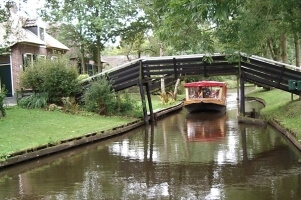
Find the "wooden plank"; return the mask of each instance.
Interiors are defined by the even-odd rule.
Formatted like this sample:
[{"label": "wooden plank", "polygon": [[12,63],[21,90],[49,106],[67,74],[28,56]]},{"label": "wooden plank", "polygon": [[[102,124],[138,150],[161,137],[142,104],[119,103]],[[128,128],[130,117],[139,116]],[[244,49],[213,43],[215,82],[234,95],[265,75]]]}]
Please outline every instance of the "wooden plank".
[{"label": "wooden plank", "polygon": [[115,74],[109,73],[108,75],[110,78],[115,79],[121,77],[123,77],[125,75],[137,72],[138,70],[139,72],[139,66],[137,66],[135,67],[129,68],[120,70],[116,72],[113,73]]},{"label": "wooden plank", "polygon": [[266,73],[277,74],[281,73],[281,68],[280,68],[276,66],[274,66],[271,68],[264,66],[259,65],[255,65],[248,63],[242,63],[242,70],[250,68],[248,69],[250,69]]},{"label": "wooden plank", "polygon": [[263,78],[264,79],[275,81],[279,81],[279,77],[277,76],[280,74],[272,74],[264,73],[259,71],[255,71],[250,69],[243,69],[243,72],[259,77]]},{"label": "wooden plank", "polygon": [[144,71],[159,70],[170,70],[174,68],[174,66],[172,65],[157,65],[155,66],[144,66],[143,69]]},{"label": "wooden plank", "polygon": [[132,79],[132,80],[125,82],[124,82],[121,84],[117,84],[113,85],[113,87],[115,91],[119,91],[132,87],[137,85],[138,81],[138,79]]},{"label": "wooden plank", "polygon": [[[278,84],[278,83],[274,81],[268,80],[262,77],[258,77],[251,74],[247,74],[246,72],[245,77],[246,81],[253,81],[260,84],[261,82],[261,84],[276,88],[277,88]],[[282,85],[279,85],[281,86],[277,89],[281,89],[285,91],[288,91],[288,88]]]},{"label": "wooden plank", "polygon": [[142,62],[144,66],[146,65],[150,65],[165,64],[172,64],[173,62],[173,58],[168,59],[156,60],[148,60],[142,61]]},{"label": "wooden plank", "polygon": [[132,73],[129,74],[122,77],[116,78],[118,79],[113,79],[113,81],[115,84],[119,84],[126,81],[133,79],[137,79],[139,75],[139,70],[138,72]]},{"label": "wooden plank", "polygon": [[145,72],[144,75],[147,76],[159,75],[163,76],[170,75],[174,76],[174,71],[173,70],[171,71],[155,71]]}]

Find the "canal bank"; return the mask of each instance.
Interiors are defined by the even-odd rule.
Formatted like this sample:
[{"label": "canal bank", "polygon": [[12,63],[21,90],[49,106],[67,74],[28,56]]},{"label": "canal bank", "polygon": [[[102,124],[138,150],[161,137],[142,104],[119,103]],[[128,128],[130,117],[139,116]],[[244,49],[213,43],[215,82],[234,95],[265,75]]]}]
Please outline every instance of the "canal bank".
[{"label": "canal bank", "polygon": [[284,91],[279,90],[275,89],[268,91],[262,89],[258,89],[246,95],[248,100],[254,100],[264,105],[264,109],[260,113],[260,119],[255,119],[250,117],[246,117],[238,116],[238,121],[243,123],[247,123],[261,125],[269,124],[284,135],[300,152],[301,150],[301,139],[300,122],[299,122],[301,114],[301,102],[299,98],[291,99],[292,98],[291,94]]},{"label": "canal bank", "polygon": [[[61,140],[60,142],[54,144],[50,143],[32,148],[12,153],[4,160],[0,162],[0,168],[6,167],[27,161],[45,156],[63,151],[83,145],[103,140],[118,136],[141,126],[145,125],[144,120],[136,120],[129,123],[106,130],[93,132],[76,137],[65,140]],[[155,121],[167,115],[168,114],[178,110],[182,108],[183,106],[182,102],[175,105],[171,106],[167,108],[158,109],[154,111],[154,115]]]}]

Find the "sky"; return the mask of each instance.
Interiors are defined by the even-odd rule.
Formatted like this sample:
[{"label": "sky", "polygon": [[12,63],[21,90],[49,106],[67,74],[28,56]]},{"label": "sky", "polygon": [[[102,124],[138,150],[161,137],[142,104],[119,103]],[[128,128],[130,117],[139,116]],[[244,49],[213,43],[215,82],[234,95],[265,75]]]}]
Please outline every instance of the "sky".
[{"label": "sky", "polygon": [[[37,9],[42,8],[45,2],[44,0],[13,0],[17,5],[22,14],[26,15],[31,18],[38,18]],[[25,2],[27,3],[24,3]]]}]

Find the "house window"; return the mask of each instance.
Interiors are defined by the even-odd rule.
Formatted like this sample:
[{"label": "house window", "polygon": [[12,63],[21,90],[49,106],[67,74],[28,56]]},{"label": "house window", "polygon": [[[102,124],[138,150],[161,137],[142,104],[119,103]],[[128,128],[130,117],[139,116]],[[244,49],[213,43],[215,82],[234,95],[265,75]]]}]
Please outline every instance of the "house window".
[{"label": "house window", "polygon": [[46,60],[46,55],[38,55],[38,57],[37,55],[38,59],[42,59]]},{"label": "house window", "polygon": [[39,38],[43,41],[45,41],[45,29],[41,27],[39,27]]},{"label": "house window", "polygon": [[25,54],[23,54],[23,67],[24,65],[23,69],[26,67],[32,66],[33,64],[34,59],[34,55],[29,53]]},{"label": "house window", "polygon": [[53,60],[58,60],[58,57],[57,56],[53,56],[52,55],[51,60],[55,61]]}]

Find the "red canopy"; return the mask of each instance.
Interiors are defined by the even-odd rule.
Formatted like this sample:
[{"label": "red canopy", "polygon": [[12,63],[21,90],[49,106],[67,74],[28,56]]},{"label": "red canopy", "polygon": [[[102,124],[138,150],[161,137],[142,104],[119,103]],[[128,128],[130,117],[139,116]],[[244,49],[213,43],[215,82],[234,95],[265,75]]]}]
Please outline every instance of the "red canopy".
[{"label": "red canopy", "polygon": [[222,87],[226,86],[226,83],[225,82],[209,81],[200,81],[198,82],[194,82],[186,83],[185,82],[184,87]]}]

